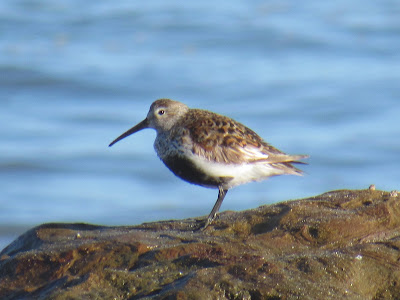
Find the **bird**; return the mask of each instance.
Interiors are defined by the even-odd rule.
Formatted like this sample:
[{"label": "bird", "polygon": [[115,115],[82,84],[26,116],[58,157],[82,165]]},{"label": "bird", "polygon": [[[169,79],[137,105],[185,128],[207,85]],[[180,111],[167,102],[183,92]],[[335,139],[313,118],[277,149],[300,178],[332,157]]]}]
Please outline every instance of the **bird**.
[{"label": "bird", "polygon": [[304,175],[301,170],[293,166],[293,164],[305,164],[301,159],[309,158],[308,155],[288,155],[264,141],[261,137],[252,130],[240,123],[230,118],[207,110],[193,109],[180,102],[164,98],[156,100],[152,103],[145,119],[119,136],[109,144],[109,148],[119,141],[143,129],[150,128],[156,131],[154,146],[157,155],[170,171],[183,180],[193,184],[205,187],[218,189],[218,197],[202,228],[203,231],[213,222],[228,191],[234,187],[254,181],[261,181],[273,176],[288,174],[293,175]]}]

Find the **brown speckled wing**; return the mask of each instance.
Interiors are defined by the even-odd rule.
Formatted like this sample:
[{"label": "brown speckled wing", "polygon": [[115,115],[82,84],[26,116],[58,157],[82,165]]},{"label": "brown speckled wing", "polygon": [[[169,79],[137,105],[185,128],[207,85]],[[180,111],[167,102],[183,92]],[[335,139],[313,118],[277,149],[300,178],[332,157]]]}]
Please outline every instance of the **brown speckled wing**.
[{"label": "brown speckled wing", "polygon": [[[243,125],[227,117],[203,110],[192,109],[187,114],[181,125],[185,128],[185,135],[189,135],[193,142],[193,153],[205,157],[209,160],[221,163],[249,163],[257,161],[268,161],[267,156],[283,154],[282,152],[264,142],[256,133]],[[257,151],[258,155],[255,154]]]}]

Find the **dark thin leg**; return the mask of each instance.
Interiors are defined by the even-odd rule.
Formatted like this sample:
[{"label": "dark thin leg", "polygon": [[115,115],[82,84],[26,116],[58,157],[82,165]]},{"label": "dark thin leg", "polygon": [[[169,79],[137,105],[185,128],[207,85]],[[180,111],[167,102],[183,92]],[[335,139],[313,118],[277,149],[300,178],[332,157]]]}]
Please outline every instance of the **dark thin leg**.
[{"label": "dark thin leg", "polygon": [[218,188],[219,189],[218,198],[206,221],[205,226],[201,229],[203,230],[207,228],[212,222],[215,218],[218,212],[226,194],[227,194],[228,190],[224,190],[220,185]]}]

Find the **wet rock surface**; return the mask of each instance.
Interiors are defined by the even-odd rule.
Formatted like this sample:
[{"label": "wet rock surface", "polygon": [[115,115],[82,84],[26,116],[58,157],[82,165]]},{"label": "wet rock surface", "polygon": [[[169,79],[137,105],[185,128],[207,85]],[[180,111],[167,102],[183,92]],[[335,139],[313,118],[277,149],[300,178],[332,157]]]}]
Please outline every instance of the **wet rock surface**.
[{"label": "wet rock surface", "polygon": [[400,196],[393,193],[370,189],[333,191],[315,197],[279,203],[241,212],[224,212],[206,231],[192,231],[201,224],[200,219],[155,222],[126,227],[110,227],[82,224],[45,224],[32,229],[21,236],[0,253],[0,299],[240,299],[400,299]]}]

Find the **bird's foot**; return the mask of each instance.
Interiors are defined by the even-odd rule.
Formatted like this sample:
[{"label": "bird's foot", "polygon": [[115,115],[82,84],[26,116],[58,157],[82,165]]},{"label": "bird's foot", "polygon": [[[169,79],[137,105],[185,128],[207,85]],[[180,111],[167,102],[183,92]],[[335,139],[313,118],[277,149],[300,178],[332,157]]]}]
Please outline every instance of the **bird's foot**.
[{"label": "bird's foot", "polygon": [[204,221],[200,221],[202,224],[194,231],[202,231],[206,230],[211,223],[216,219],[216,214],[213,216],[208,216],[206,220]]}]

